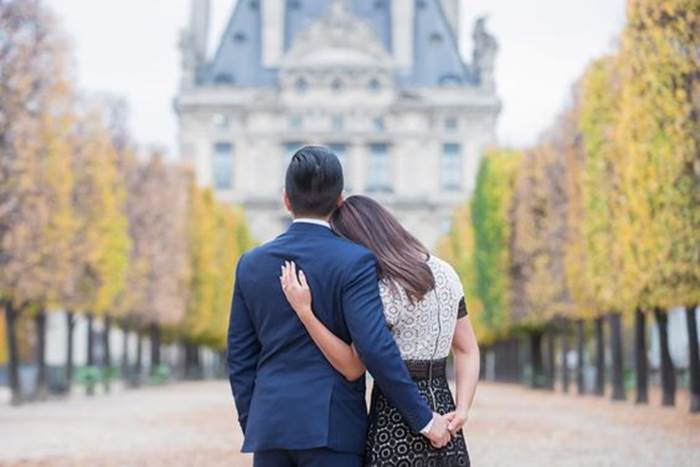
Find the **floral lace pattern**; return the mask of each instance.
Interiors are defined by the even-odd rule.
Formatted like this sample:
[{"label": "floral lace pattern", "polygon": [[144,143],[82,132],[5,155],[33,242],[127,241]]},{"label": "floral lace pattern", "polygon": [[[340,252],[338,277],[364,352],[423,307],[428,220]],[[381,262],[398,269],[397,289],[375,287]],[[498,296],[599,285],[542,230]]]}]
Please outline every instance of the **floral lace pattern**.
[{"label": "floral lace pattern", "polygon": [[[396,408],[390,405],[382,393],[375,385],[372,396],[368,434],[364,466],[369,467],[459,467],[470,465],[470,459],[462,431],[442,449],[435,449],[423,435],[412,432]],[[444,414],[455,409],[455,404],[446,379],[442,377],[430,379],[420,379],[416,381],[420,393],[436,412]]]},{"label": "floral lace pattern", "polygon": [[429,292],[420,302],[412,303],[404,289],[387,281],[380,282],[380,292],[384,308],[385,317],[404,360],[434,360],[447,357],[449,353],[458,315],[463,316],[466,312],[460,312],[460,303],[464,298],[463,288],[457,274],[449,264],[432,255],[427,262],[435,278],[436,288]]}]

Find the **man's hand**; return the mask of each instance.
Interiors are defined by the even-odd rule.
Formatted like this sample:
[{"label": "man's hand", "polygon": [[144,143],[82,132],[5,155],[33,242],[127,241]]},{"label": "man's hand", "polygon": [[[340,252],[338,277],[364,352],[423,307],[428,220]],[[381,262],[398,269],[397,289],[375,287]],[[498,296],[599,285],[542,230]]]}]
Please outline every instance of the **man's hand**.
[{"label": "man's hand", "polygon": [[447,417],[433,412],[433,419],[431,429],[427,434],[424,434],[435,448],[441,448],[448,444],[451,439],[451,436],[448,427],[449,421]]}]

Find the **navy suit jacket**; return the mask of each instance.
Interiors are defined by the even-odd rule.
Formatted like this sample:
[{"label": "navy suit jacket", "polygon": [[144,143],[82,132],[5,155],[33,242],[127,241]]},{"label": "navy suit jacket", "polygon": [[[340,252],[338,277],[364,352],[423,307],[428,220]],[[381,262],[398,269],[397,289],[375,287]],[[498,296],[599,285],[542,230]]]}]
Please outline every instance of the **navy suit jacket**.
[{"label": "navy suit jacket", "polygon": [[376,260],[372,253],[360,246],[339,237],[324,226],[300,222],[292,224],[288,231],[272,241],[249,252],[240,258],[237,268],[228,335],[228,367],[231,386],[244,435],[243,452],[251,452],[278,449],[298,450],[324,447],[338,451],[362,454],[365,446],[367,425],[364,376],[355,382],[349,382],[331,366],[314,343],[284,296],[279,279],[284,260],[293,260],[306,276],[312,291],[312,305],[315,314],[333,333],[348,343],[353,343],[366,366],[388,399],[400,412],[413,430],[418,432],[432,419],[432,412],[410,377],[396,345],[386,325],[379,293]]}]

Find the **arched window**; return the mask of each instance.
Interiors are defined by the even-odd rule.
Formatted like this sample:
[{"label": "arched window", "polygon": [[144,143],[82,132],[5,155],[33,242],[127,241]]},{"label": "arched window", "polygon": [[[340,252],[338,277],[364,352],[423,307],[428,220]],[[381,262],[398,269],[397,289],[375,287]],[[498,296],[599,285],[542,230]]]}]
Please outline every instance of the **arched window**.
[{"label": "arched window", "polygon": [[429,42],[432,46],[436,47],[442,45],[443,41],[443,37],[440,33],[436,32],[433,32],[429,37]]}]

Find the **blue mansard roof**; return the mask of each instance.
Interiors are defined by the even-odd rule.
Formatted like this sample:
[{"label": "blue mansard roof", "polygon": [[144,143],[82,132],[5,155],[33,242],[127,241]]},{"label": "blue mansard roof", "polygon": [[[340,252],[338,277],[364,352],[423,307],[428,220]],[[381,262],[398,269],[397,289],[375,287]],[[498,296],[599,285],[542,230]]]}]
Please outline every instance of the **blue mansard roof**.
[{"label": "blue mansard roof", "polygon": [[[264,87],[277,85],[278,68],[264,68],[262,61],[262,19],[261,0],[237,0],[233,13],[221,38],[219,46],[212,60],[200,76],[200,84],[227,84],[244,87]],[[402,73],[397,78],[400,85],[405,88],[450,85],[472,85],[477,80],[461,58],[456,40],[438,0],[405,0],[415,2],[413,69]],[[284,50],[288,51],[298,33],[320,18],[329,8],[333,0],[286,0],[284,26]],[[371,26],[388,53],[392,53],[391,0],[355,0],[350,2],[352,13]]]}]

